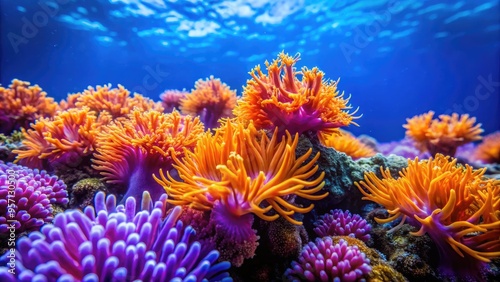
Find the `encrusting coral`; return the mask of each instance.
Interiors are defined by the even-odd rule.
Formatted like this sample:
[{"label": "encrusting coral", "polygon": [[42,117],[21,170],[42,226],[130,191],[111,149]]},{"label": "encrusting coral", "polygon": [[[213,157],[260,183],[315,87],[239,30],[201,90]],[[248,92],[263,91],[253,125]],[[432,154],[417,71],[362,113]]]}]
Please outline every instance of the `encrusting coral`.
[{"label": "encrusting coral", "polygon": [[152,177],[153,173],[157,173],[160,168],[168,170],[172,169],[172,154],[178,157],[182,156],[185,150],[192,150],[196,144],[200,134],[204,131],[203,125],[198,118],[192,118],[188,116],[182,116],[177,111],[167,114],[153,110],[144,112],[139,109],[135,109],[126,117],[120,119],[104,127],[97,138],[97,146],[93,161],[93,167],[98,170],[108,183],[119,184],[123,186],[124,190],[119,192],[125,193],[125,197],[132,196],[140,198],[144,190],[148,190],[152,198],[156,200],[160,194],[164,193],[163,189]]},{"label": "encrusting coral", "polygon": [[[344,99],[337,89],[338,81],[325,81],[323,72],[316,68],[309,69],[304,67],[301,72],[295,71],[295,65],[300,56],[291,57],[283,52],[278,55],[278,58],[271,63],[266,62],[268,75],[263,73],[259,65],[254,68],[250,73],[252,77],[244,88],[243,95],[234,111],[236,117],[242,122],[253,120],[255,128],[273,130],[277,127],[282,135],[287,130],[290,134],[301,133],[308,131],[319,132],[329,135],[338,133],[336,129],[353,123],[354,114],[347,111],[352,108],[348,105],[349,98]],[[297,76],[302,75],[301,81]]]},{"label": "encrusting coral", "polygon": [[49,117],[55,114],[58,108],[58,105],[53,98],[47,97],[47,93],[42,90],[38,85],[30,86],[29,82],[14,79],[8,89],[0,85],[0,133],[9,134],[14,130],[18,130],[22,128],[27,128],[31,123],[40,118]]},{"label": "encrusting coral", "polygon": [[372,201],[385,207],[391,215],[385,219],[376,218],[377,223],[387,223],[402,217],[401,225],[407,220],[412,224],[420,228],[418,232],[411,234],[419,236],[428,234],[437,245],[441,263],[440,268],[446,276],[463,276],[474,280],[481,276],[481,271],[490,260],[500,257],[500,181],[484,178],[485,169],[474,170],[470,165],[457,165],[457,160],[438,154],[432,159],[421,161],[417,158],[413,160],[408,160],[408,167],[400,171],[400,177],[396,179],[392,177],[389,171],[381,168],[382,178],[380,179],[372,172],[365,174],[364,181],[355,184],[364,196],[363,199]]},{"label": "encrusting coral", "polygon": [[450,156],[454,156],[458,147],[473,141],[482,139],[480,135],[482,133],[481,124],[475,124],[476,119],[465,114],[459,116],[456,112],[451,115],[440,115],[438,119],[433,119],[434,112],[430,112],[407,119],[407,123],[403,126],[406,130],[406,135],[417,143],[418,148],[422,151],[427,150],[433,156],[438,153]]},{"label": "encrusting coral", "polygon": [[478,145],[473,154],[473,158],[483,163],[500,163],[500,131],[488,135],[484,137],[483,142]]},{"label": "encrusting coral", "polygon": [[[15,255],[16,259],[14,276],[7,267],[0,267],[0,280],[5,282],[24,281],[147,281],[232,281],[227,272],[230,266],[229,262],[217,262],[219,255],[218,251],[211,251],[203,257],[200,252],[202,248],[201,243],[193,241],[194,231],[190,226],[185,226],[178,220],[182,208],[176,207],[167,212],[166,195],[161,196],[157,202],[152,202],[147,192],[143,194],[141,205],[133,197],[127,198],[124,205],[116,205],[116,198],[111,195],[106,198],[103,192],[96,194],[95,207],[87,207],[83,212],[79,210],[68,210],[55,216],[54,224],[44,226],[41,231],[31,233],[17,242]],[[6,253],[0,260],[1,266],[10,259]]]},{"label": "encrusting coral", "polygon": [[13,151],[18,155],[15,161],[28,167],[51,170],[56,166],[63,165],[74,167],[79,165],[84,161],[89,161],[91,156],[95,149],[97,136],[103,124],[108,122],[107,118],[104,122],[97,118],[95,112],[91,111],[86,107],[79,109],[70,109],[66,111],[59,112],[52,118],[41,119],[31,125],[31,129],[27,130],[23,129],[24,140],[23,141],[23,148]]},{"label": "encrusting coral", "polygon": [[232,111],[236,104],[237,97],[235,90],[231,90],[225,83],[222,83],[220,79],[216,79],[212,76],[204,80],[201,79],[195,82],[195,88],[188,94],[181,98],[180,103],[181,113],[193,116],[198,116],[208,129],[213,129],[219,126],[218,120],[222,118],[229,118],[233,117]]}]

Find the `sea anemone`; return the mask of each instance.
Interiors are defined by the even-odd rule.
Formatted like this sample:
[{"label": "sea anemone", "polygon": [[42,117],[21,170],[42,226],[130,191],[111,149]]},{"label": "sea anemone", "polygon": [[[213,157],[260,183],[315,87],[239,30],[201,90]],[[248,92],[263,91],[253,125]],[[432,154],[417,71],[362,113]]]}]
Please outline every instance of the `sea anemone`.
[{"label": "sea anemone", "polygon": [[103,112],[108,113],[114,119],[128,115],[130,113],[136,108],[143,111],[151,110],[156,110],[162,112],[163,108],[160,103],[156,103],[150,99],[146,98],[139,94],[135,93],[133,97],[130,96],[130,92],[121,85],[118,85],[118,88],[112,88],[111,84],[102,86],[98,86],[95,88],[90,86],[81,93],[71,94],[68,95],[67,101],[61,102],[61,108],[65,109],[74,107],[79,108],[88,107],[91,111],[95,111],[99,115]]},{"label": "sea anemone", "polygon": [[421,151],[428,150],[432,156],[438,153],[451,156],[454,156],[458,147],[467,143],[481,139],[480,135],[483,131],[480,124],[475,124],[476,119],[466,114],[460,115],[453,113],[451,116],[447,115],[440,115],[438,119],[433,119],[434,112],[430,111],[429,112],[412,118],[407,120],[407,124],[403,126],[406,130],[406,136],[414,140]]},{"label": "sea anemone", "polygon": [[55,166],[63,164],[73,167],[79,165],[84,161],[88,161],[96,146],[96,139],[103,123],[107,123],[107,120],[103,122],[97,118],[94,112],[85,107],[80,109],[70,109],[66,111],[58,112],[54,119],[43,118],[34,123],[29,130],[23,130],[24,139],[23,142],[24,148],[13,151],[18,155],[15,161],[29,167],[52,170]]},{"label": "sea anemone", "polygon": [[340,152],[342,152],[354,159],[356,159],[374,156],[377,153],[374,149],[363,143],[350,133],[343,130],[339,130],[340,134],[332,134],[324,136],[323,134],[320,135],[320,139],[322,144],[327,147],[331,147]]},{"label": "sea anemone", "polygon": [[37,119],[54,115],[59,105],[51,98],[47,97],[47,93],[43,91],[38,85],[30,86],[29,82],[14,79],[8,89],[0,86],[0,133],[10,134],[13,131],[22,128],[26,128]]},{"label": "sea anemone", "polygon": [[186,91],[172,90],[165,90],[160,96],[161,102],[165,113],[169,113],[173,111],[174,109],[179,110],[180,110],[181,99],[182,99],[187,95],[190,93]]},{"label": "sea anemone", "polygon": [[200,135],[204,129],[198,118],[192,118],[188,116],[182,116],[177,111],[167,114],[152,110],[146,112],[135,108],[127,118],[123,118],[105,127],[98,136],[98,146],[93,161],[93,167],[100,172],[108,183],[121,184],[126,188],[126,197],[131,196],[140,197],[145,189],[149,191],[154,200],[165,191],[153,180],[152,175],[162,168],[168,170],[172,168],[171,154],[182,156],[185,148],[188,151],[193,149]]},{"label": "sea anemone", "polygon": [[176,180],[168,173],[168,180],[160,169],[160,179],[154,178],[165,188],[169,197],[169,202],[176,205],[188,205],[193,208],[203,210],[211,210],[211,221],[215,224],[219,250],[237,246],[237,251],[224,252],[224,257],[239,266],[243,263],[242,258],[252,257],[257,246],[257,237],[252,227],[254,218],[252,213],[265,220],[271,221],[277,219],[280,215],[292,223],[299,225],[303,223],[293,218],[294,213],[306,213],[312,209],[313,205],[304,208],[294,205],[294,197],[298,196],[311,200],[320,200],[328,194],[313,195],[322,189],[324,173],[312,180],[308,180],[317,172],[318,167],[313,165],[319,157],[319,153],[308,162],[303,164],[311,155],[312,149],[297,159],[295,152],[298,141],[298,134],[293,138],[287,133],[279,143],[277,129],[270,140],[263,130],[257,130],[251,122],[248,127],[226,120],[215,133],[207,132],[200,138],[193,152],[185,150],[185,158],[173,157],[178,174],[183,181]]},{"label": "sea anemone", "polygon": [[432,159],[421,161],[417,158],[408,161],[408,167],[402,170],[399,178],[395,179],[391,176],[390,171],[381,169],[382,179],[377,178],[374,172],[365,173],[364,181],[356,184],[363,195],[363,199],[372,201],[385,207],[391,215],[385,219],[376,218],[377,223],[387,223],[402,217],[401,225],[407,220],[412,224],[420,228],[418,232],[411,233],[417,236],[428,234],[436,244],[440,255],[442,272],[449,276],[458,275],[476,279],[486,263],[492,259],[500,256],[500,181],[484,178],[485,169],[474,170],[470,165],[457,165],[457,160],[438,154]]},{"label": "sea anemone", "polygon": [[337,210],[332,210],[328,213],[323,215],[319,220],[314,223],[315,227],[314,230],[317,235],[321,237],[330,236],[348,236],[359,239],[365,242],[369,240],[370,238],[371,225],[364,219],[360,215],[356,214],[352,214],[348,211],[343,211],[339,209],[335,209]]},{"label": "sea anemone", "polygon": [[45,171],[33,170],[22,166],[9,163],[4,163],[0,161],[0,237],[9,233],[14,229],[16,234],[26,231],[36,230],[46,222],[51,222],[53,218],[53,205],[56,204],[64,205],[68,203],[68,197],[65,184],[55,176],[50,175]]},{"label": "sea anemone", "polygon": [[285,271],[286,278],[290,281],[325,281],[323,282],[332,281],[346,282],[363,281],[371,271],[370,260],[366,257],[365,253],[361,252],[356,245],[350,245],[342,238],[336,245],[333,241],[331,237],[324,237],[322,238],[317,238],[315,242],[308,243],[303,249],[298,261],[293,261],[290,268]]},{"label": "sea anemone", "polygon": [[204,80],[201,79],[195,82],[195,88],[190,94],[186,95],[181,99],[180,103],[181,113],[196,116],[200,116],[200,118],[207,128],[213,129],[219,126],[218,120],[221,118],[228,118],[232,117],[232,111],[236,104],[237,97],[235,90],[231,90],[226,84],[221,82],[220,79],[216,79],[212,76]]},{"label": "sea anemone", "polygon": [[483,141],[477,147],[473,155],[473,158],[482,162],[483,163],[500,163],[500,131],[493,133],[488,135],[484,137]]},{"label": "sea anemone", "polygon": [[[266,62],[268,76],[261,71],[260,65],[256,66],[250,73],[252,77],[244,88],[243,95],[234,111],[235,114],[242,123],[252,120],[258,129],[274,130],[277,126],[282,135],[286,129],[290,134],[301,133],[308,131],[319,132],[329,135],[337,133],[337,128],[353,124],[353,113],[347,111],[352,108],[348,105],[349,98],[344,99],[337,89],[338,81],[323,81],[324,74],[316,67],[310,70],[304,67],[300,73],[293,69],[300,56],[291,57],[283,52],[271,63]],[[297,79],[299,75],[303,76],[301,80]]]},{"label": "sea anemone", "polygon": [[[185,205],[204,210],[212,209],[216,201],[220,201],[229,214],[241,216],[252,212],[264,220],[271,221],[277,219],[280,215],[296,225],[302,223],[292,218],[294,212],[303,213],[309,212],[313,208],[312,204],[305,208],[298,207],[291,202],[291,196],[295,195],[312,200],[318,200],[324,198],[328,194],[312,195],[322,189],[324,173],[315,179],[309,180],[318,170],[318,166],[313,166],[319,157],[319,152],[307,163],[303,164],[312,153],[312,149],[308,150],[306,154],[297,158],[295,152],[298,141],[298,134],[293,137],[287,133],[279,143],[277,129],[270,140],[264,130],[257,130],[251,123],[246,127],[240,123],[234,123],[228,120],[213,134],[207,132],[200,138],[193,152],[185,150],[185,157],[181,159],[173,156],[176,168],[182,181],[179,181],[168,175],[168,180],[160,170],[161,179],[155,178],[165,189],[172,204]],[[267,214],[272,208],[277,214]]]},{"label": "sea anemone", "polygon": [[[184,228],[182,222],[177,220],[181,212],[180,206],[173,209],[164,218],[166,206],[164,195],[153,206],[146,192],[141,210],[137,211],[135,198],[127,198],[125,205],[115,206],[116,200],[112,195],[105,200],[104,193],[100,192],[96,195],[95,209],[91,206],[86,208],[84,212],[77,210],[68,210],[55,216],[53,225],[44,226],[40,232],[33,232],[27,237],[22,237],[17,243],[14,263],[16,276],[9,273],[9,268],[0,266],[0,281],[33,281],[33,279],[47,281],[180,281],[232,281],[226,272],[230,266],[227,262],[216,263],[219,255],[217,251],[212,251],[204,257],[200,256],[201,244],[193,241],[194,230],[189,226]],[[7,253],[2,259],[3,264],[11,267]]]}]

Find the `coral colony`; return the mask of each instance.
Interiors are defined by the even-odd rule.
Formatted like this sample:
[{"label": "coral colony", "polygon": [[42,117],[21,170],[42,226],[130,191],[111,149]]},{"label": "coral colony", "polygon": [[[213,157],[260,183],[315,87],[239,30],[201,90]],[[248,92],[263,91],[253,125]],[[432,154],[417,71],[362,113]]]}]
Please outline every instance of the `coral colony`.
[{"label": "coral colony", "polygon": [[[0,281],[464,281],[494,281],[500,277],[500,183],[498,169],[500,158],[500,131],[481,137],[483,131],[473,116],[454,114],[435,117],[433,111],[407,119],[405,139],[381,145],[367,137],[355,136],[344,129],[358,119],[344,94],[338,90],[340,80],[329,80],[317,67],[296,69],[300,57],[281,52],[276,59],[252,70],[241,96],[214,76],[198,80],[191,91],[170,89],[161,94],[159,102],[130,92],[123,86],[92,86],[57,103],[38,86],[14,79],[8,88],[0,86],[0,142],[10,159],[0,159]],[[77,203],[89,203],[82,211]],[[21,141],[3,145],[20,137]]]}]

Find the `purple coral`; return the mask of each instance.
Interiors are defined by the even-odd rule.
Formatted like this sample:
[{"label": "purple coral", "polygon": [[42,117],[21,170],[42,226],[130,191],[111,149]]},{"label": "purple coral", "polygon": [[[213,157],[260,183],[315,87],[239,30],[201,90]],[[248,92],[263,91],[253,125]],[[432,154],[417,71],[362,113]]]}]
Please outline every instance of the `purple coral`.
[{"label": "purple coral", "polygon": [[13,227],[16,233],[38,229],[41,226],[46,222],[52,221],[53,217],[53,204],[59,204],[64,205],[68,203],[68,196],[65,183],[56,176],[49,175],[45,170],[32,169],[22,166],[9,163],[0,162],[0,235],[8,233]]},{"label": "purple coral", "polygon": [[369,233],[371,230],[371,225],[364,219],[360,215],[356,214],[352,214],[348,211],[343,211],[339,209],[335,209],[337,210],[332,210],[328,213],[322,216],[319,220],[314,223],[315,227],[314,230],[318,236],[322,237],[329,236],[348,236],[359,239],[366,242],[370,239]]},{"label": "purple coral", "polygon": [[[10,274],[8,267],[0,267],[0,281],[55,281],[130,281],[134,280],[149,281],[232,281],[226,271],[231,265],[227,262],[216,263],[219,256],[218,251],[211,251],[204,257],[200,256],[201,244],[193,241],[194,231],[190,226],[184,228],[182,222],[178,220],[182,207],[175,207],[166,215],[166,195],[161,196],[159,201],[152,203],[147,192],[143,195],[142,208],[136,213],[136,200],[131,197],[126,199],[125,204],[116,206],[116,198],[112,196],[105,197],[103,192],[96,194],[95,207],[87,207],[83,213],[78,210],[68,210],[56,216],[53,225],[46,225],[38,232],[34,232],[18,240],[16,256],[16,277]],[[4,255],[0,261],[4,266],[8,261],[8,255]]]},{"label": "purple coral", "polygon": [[386,143],[377,144],[377,148],[380,153],[387,156],[393,154],[407,158],[413,159],[418,156],[420,159],[428,158],[430,155],[426,152],[421,152],[416,146],[413,140],[412,140],[406,138],[399,141],[397,141]]},{"label": "purple coral", "polygon": [[370,261],[363,252],[360,251],[357,246],[350,246],[346,241],[342,239],[335,245],[331,237],[316,238],[315,243],[309,242],[303,249],[298,261],[293,261],[290,268],[285,271],[286,278],[291,281],[336,281],[340,282],[363,281],[365,276],[371,271]]}]

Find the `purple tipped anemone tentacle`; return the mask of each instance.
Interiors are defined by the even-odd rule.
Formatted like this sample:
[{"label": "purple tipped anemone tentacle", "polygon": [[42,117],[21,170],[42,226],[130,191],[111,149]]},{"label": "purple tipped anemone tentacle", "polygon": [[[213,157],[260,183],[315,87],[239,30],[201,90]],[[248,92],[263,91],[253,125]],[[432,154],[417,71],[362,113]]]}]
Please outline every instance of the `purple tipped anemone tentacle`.
[{"label": "purple tipped anemone tentacle", "polygon": [[315,242],[309,242],[303,249],[299,257],[298,261],[293,261],[290,268],[285,271],[286,278],[290,281],[332,281],[347,282],[362,281],[371,270],[370,261],[363,252],[360,251],[357,246],[352,246],[342,239],[336,245],[333,241],[331,237],[324,237],[322,238],[317,238]]},{"label": "purple tipped anemone tentacle", "polygon": [[68,210],[55,216],[54,225],[46,225],[42,229],[18,240],[16,254],[16,275],[9,274],[9,252],[0,259],[0,278],[4,281],[123,281],[139,280],[150,281],[232,281],[227,271],[231,265],[227,262],[216,262],[220,254],[214,250],[204,257],[200,256],[201,244],[193,241],[194,231],[190,226],[184,227],[179,218],[183,208],[175,207],[166,213],[166,196],[162,195],[153,205],[147,191],[143,196],[143,202],[138,204],[134,198],[127,198],[124,205],[116,205],[116,198],[112,195],[105,197],[104,192],[97,192],[95,199],[95,207],[88,207],[82,212],[78,210]]},{"label": "purple tipped anemone tentacle", "polygon": [[352,214],[348,211],[343,211],[339,209],[335,209],[337,210],[332,210],[328,213],[323,215],[319,220],[314,223],[315,227],[314,230],[316,234],[320,237],[331,236],[348,236],[359,239],[366,242],[370,239],[371,225],[364,219],[360,215],[356,214]]},{"label": "purple tipped anemone tentacle", "polygon": [[52,221],[53,217],[53,204],[66,205],[68,202],[68,196],[65,183],[56,176],[49,175],[45,170],[32,169],[22,166],[9,163],[4,163],[0,161],[0,236],[8,234],[13,228],[16,234],[26,231],[38,230],[44,223]]}]

